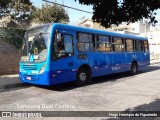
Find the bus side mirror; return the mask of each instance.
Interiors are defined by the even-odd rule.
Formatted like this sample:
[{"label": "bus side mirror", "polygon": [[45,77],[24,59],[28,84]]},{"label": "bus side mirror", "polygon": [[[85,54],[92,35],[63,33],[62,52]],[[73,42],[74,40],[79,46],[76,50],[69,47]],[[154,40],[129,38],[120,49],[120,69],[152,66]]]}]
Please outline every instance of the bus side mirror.
[{"label": "bus side mirror", "polygon": [[61,33],[57,33],[56,38],[57,38],[57,42],[61,42]]}]

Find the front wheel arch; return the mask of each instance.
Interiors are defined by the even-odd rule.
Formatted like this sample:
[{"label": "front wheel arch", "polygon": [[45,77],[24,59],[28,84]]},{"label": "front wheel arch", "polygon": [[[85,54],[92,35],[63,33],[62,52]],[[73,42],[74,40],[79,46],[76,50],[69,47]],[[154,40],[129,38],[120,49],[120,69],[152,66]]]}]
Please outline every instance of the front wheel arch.
[{"label": "front wheel arch", "polygon": [[[78,71],[77,71],[75,84],[78,85],[85,85],[87,83],[91,82],[92,72],[90,66],[86,65],[83,65],[79,67]],[[82,76],[85,72],[86,76],[86,80],[82,80],[79,78],[81,73]]]}]

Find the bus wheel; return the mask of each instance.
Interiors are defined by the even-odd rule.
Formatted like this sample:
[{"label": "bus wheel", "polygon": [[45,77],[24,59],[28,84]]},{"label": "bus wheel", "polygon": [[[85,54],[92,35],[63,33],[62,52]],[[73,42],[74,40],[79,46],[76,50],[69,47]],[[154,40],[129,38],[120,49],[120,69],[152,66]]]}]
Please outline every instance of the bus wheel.
[{"label": "bus wheel", "polygon": [[129,73],[131,74],[129,75],[135,75],[137,73],[137,69],[138,67],[136,63],[132,63]]},{"label": "bus wheel", "polygon": [[82,68],[79,69],[77,73],[75,84],[78,85],[84,85],[88,82],[90,78],[90,74],[88,70],[87,69],[82,67]]}]

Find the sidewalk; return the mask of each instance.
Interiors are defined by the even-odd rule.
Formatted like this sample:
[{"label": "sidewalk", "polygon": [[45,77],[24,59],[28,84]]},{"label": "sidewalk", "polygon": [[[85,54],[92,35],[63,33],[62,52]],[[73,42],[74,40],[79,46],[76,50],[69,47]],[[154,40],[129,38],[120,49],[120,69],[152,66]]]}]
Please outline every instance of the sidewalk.
[{"label": "sidewalk", "polygon": [[19,75],[17,74],[11,74],[7,75],[0,75],[0,78],[13,78],[17,77],[18,79]]},{"label": "sidewalk", "polygon": [[154,59],[156,60],[151,60],[150,63],[151,65],[160,63],[160,59]]},{"label": "sidewalk", "polygon": [[0,75],[0,91],[5,88],[10,87],[12,87],[20,84],[21,83],[18,77],[18,74],[14,74],[10,75]]}]

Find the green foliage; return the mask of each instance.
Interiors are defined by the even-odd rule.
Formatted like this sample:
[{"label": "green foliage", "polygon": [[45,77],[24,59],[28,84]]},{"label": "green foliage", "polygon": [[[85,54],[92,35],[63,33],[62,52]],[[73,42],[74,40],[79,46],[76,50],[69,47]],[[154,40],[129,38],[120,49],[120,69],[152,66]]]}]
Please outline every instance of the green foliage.
[{"label": "green foliage", "polygon": [[1,8],[6,8],[7,6],[11,1],[12,0],[0,0],[0,4]]},{"label": "green foliage", "polygon": [[0,4],[0,18],[4,16],[11,16],[12,21],[18,23],[19,26],[17,27],[25,28],[25,29],[29,27],[31,22],[33,21],[39,23],[50,23],[54,22],[67,23],[69,22],[69,18],[68,14],[64,8],[64,7],[59,6],[54,4],[50,5],[48,4],[44,4],[42,8],[38,8],[34,7],[30,1],[31,0],[0,0],[1,1]]},{"label": "green foliage", "polygon": [[5,32],[5,34],[3,36],[5,41],[13,45],[14,46],[16,47],[14,48],[20,49],[22,44],[23,39],[25,32],[25,30],[20,29],[6,28],[2,28]]},{"label": "green foliage", "polygon": [[32,17],[35,22],[40,23],[50,23],[54,22],[67,23],[69,22],[69,18],[68,14],[63,7],[56,5],[52,4],[52,5],[45,4],[41,9],[37,8],[32,11]]},{"label": "green foliage", "polygon": [[1,0],[0,7],[0,17],[9,15],[13,18],[12,19],[16,20],[20,20],[29,19],[29,17],[31,13],[30,13],[32,8],[32,4],[31,4],[30,0]]},{"label": "green foliage", "polygon": [[155,24],[157,22],[155,19],[155,13],[152,11],[159,9],[160,7],[160,0],[78,0],[80,3],[81,4],[89,5],[93,5],[93,18],[92,16],[93,21],[95,21],[99,23],[101,23],[101,25],[105,27],[109,27],[113,24],[117,25],[123,22],[127,22],[128,23],[137,21],[143,18],[149,18],[151,23]]}]

